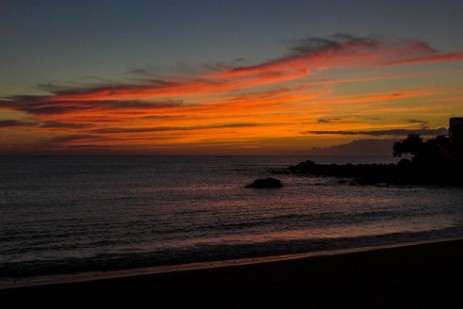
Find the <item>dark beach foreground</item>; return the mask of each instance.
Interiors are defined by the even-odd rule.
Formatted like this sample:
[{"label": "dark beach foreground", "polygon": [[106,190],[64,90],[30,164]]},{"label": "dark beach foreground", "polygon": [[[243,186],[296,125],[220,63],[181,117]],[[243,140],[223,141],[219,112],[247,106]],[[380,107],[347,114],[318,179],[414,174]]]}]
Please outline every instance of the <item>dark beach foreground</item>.
[{"label": "dark beach foreground", "polygon": [[53,284],[0,290],[0,298],[3,304],[8,304],[13,308],[47,306],[67,308],[71,307],[114,308],[119,306],[163,308],[200,306],[218,308],[240,308],[244,307],[265,308],[324,308],[329,307],[344,308],[348,307],[375,308],[458,308],[463,308],[463,294],[460,289],[463,276],[463,239],[439,242],[391,248],[375,249],[370,251],[284,260],[264,263],[153,274],[70,283]]}]

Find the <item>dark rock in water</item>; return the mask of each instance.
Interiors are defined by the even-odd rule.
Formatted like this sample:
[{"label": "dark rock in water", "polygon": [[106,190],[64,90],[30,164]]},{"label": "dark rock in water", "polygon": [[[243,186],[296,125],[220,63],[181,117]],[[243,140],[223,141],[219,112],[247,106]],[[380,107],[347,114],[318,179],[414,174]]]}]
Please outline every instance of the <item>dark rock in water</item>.
[{"label": "dark rock in water", "polygon": [[271,177],[264,179],[259,179],[255,180],[252,184],[245,186],[248,188],[279,188],[283,187],[283,185],[280,180],[273,178],[269,178]]}]

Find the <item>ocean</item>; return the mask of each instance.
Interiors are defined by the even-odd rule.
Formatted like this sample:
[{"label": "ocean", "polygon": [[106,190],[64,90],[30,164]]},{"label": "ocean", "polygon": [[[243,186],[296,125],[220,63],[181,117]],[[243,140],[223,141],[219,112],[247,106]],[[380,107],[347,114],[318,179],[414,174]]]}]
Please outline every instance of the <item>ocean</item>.
[{"label": "ocean", "polygon": [[[18,280],[47,276],[135,269],[154,266],[183,264],[366,247],[459,237],[463,235],[463,189],[454,187],[418,186],[350,186],[349,182],[340,183],[338,178],[274,174],[271,170],[279,170],[309,159],[319,163],[395,163],[399,158],[387,157],[326,157],[322,158],[258,156],[253,157],[217,156],[75,157],[0,157],[0,285],[7,285]],[[253,189],[244,187],[256,178],[274,177],[281,180],[285,187],[277,189]]]}]

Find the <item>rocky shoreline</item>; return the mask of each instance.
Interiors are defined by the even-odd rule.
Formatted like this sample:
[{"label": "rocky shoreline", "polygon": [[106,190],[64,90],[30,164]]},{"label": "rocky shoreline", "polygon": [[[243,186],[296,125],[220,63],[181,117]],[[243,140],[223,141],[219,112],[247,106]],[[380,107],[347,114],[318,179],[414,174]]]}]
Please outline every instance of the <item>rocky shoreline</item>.
[{"label": "rocky shoreline", "polygon": [[463,162],[459,161],[421,162],[414,162],[407,159],[402,159],[398,164],[345,164],[341,165],[335,164],[318,164],[309,160],[288,168],[289,173],[297,175],[308,175],[346,178],[350,179],[350,185],[431,185],[446,186],[463,186]]}]

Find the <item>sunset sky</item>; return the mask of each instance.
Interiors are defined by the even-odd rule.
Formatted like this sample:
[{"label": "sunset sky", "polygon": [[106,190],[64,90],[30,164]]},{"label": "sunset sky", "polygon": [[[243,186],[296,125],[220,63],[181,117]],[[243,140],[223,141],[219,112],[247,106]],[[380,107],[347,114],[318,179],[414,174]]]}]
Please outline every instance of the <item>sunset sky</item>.
[{"label": "sunset sky", "polygon": [[463,0],[424,1],[420,0],[357,1],[345,0],[315,1],[267,0],[263,1],[239,0],[227,1],[69,0],[0,0],[0,154],[192,154],[233,155],[310,154],[321,150],[330,151],[377,149],[414,131],[428,137],[445,134],[449,116],[463,115]]}]

